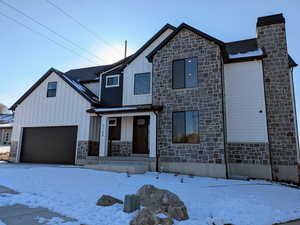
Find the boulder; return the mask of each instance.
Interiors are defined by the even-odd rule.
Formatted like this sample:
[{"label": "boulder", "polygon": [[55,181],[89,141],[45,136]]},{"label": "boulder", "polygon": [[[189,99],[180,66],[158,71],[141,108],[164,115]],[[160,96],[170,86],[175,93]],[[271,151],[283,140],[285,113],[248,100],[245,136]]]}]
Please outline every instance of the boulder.
[{"label": "boulder", "polygon": [[123,211],[127,213],[130,213],[136,210],[140,209],[140,201],[139,196],[132,194],[134,195],[127,195],[125,196],[124,205]]},{"label": "boulder", "polygon": [[111,206],[117,203],[122,204],[123,204],[123,201],[120,200],[111,196],[107,195],[102,195],[100,199],[97,201],[97,205],[100,206]]},{"label": "boulder", "polygon": [[137,192],[137,194],[140,198],[140,202],[142,206],[149,208],[152,212],[157,213],[164,213],[177,220],[186,220],[189,218],[186,206],[184,204],[179,198],[177,195],[167,190],[159,189],[152,185],[143,185]]},{"label": "boulder", "polygon": [[144,208],[138,212],[134,218],[130,221],[130,225],[156,225],[160,224],[160,219],[156,216],[154,212],[147,208]]},{"label": "boulder", "polygon": [[173,218],[167,217],[169,218],[159,218],[159,224],[164,225],[173,225],[174,223],[172,219]]}]

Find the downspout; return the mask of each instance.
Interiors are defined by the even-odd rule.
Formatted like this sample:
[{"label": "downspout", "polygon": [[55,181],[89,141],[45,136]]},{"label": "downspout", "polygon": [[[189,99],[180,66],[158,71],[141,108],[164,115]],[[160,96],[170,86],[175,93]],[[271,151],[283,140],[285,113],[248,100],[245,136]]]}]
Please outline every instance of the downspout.
[{"label": "downspout", "polygon": [[225,103],[226,105],[225,98],[225,91],[224,74],[224,63],[221,57],[221,67],[222,65],[221,71],[221,75],[222,93],[222,104],[223,122],[223,131],[224,149],[224,157],[225,167],[226,179],[229,179],[229,170],[228,165],[229,167],[227,156],[227,135],[226,118],[226,114]]},{"label": "downspout", "polygon": [[159,165],[159,159],[160,157],[158,149],[157,138],[158,122],[158,114],[155,110],[154,113],[156,116],[156,138],[155,136],[156,140],[156,172],[160,172]]}]

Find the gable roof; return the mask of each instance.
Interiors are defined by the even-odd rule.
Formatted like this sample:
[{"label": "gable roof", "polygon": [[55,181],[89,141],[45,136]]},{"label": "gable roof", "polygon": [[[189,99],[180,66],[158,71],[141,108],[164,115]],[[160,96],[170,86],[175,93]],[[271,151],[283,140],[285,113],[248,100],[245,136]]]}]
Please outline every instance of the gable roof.
[{"label": "gable roof", "polygon": [[10,108],[10,110],[14,110],[18,105],[38,87],[50,74],[54,72],[56,74],[68,84],[78,93],[93,105],[97,105],[99,104],[98,97],[92,92],[89,89],[75,81],[76,80],[71,80],[67,75],[60,71],[53,68],[51,68],[31,87],[27,92],[26,90],[25,94],[20,97]]},{"label": "gable roof", "polygon": [[136,52],[129,60],[127,60],[126,64],[129,64],[130,63],[138,56],[148,47],[161,35],[167,30],[170,29],[174,31],[176,30],[176,27],[173,26],[169,24],[167,24],[164,26],[150,39],[139,49]]},{"label": "gable roof", "polygon": [[181,24],[181,25],[177,27],[175,31],[172,33],[163,41],[150,53],[146,56],[149,62],[152,62],[153,56],[163,47],[179,33],[184,28],[189,30],[197,34],[202,37],[207,39],[221,46],[222,47],[226,44],[220,40],[217,39],[195,28],[184,23]]}]

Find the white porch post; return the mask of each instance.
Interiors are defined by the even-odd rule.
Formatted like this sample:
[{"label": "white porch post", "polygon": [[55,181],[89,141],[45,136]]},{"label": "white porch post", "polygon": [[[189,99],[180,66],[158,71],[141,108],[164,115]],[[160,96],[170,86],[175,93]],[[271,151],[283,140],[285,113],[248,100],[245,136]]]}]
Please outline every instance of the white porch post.
[{"label": "white porch post", "polygon": [[107,156],[108,140],[108,117],[106,116],[101,116],[101,123],[100,140],[100,144],[99,155],[100,157],[104,157]]},{"label": "white porch post", "polygon": [[153,112],[151,112],[150,115],[149,133],[150,134],[149,137],[150,138],[149,143],[150,152],[149,155],[151,157],[156,157],[156,119],[157,121],[156,114]]}]

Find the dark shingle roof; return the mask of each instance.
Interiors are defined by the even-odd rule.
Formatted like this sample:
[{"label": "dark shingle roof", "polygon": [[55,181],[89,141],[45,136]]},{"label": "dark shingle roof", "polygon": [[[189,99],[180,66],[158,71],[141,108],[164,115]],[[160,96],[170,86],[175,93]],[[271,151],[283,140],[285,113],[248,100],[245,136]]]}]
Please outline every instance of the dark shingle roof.
[{"label": "dark shingle roof", "polygon": [[115,65],[111,64],[109,65],[104,65],[92,67],[83,68],[68,70],[70,71],[65,72],[65,75],[69,77],[70,79],[75,80],[79,82],[84,82],[97,80],[97,73],[100,73],[106,70],[110,69]]},{"label": "dark shingle roof", "polygon": [[[225,44],[226,53],[228,54],[232,54],[232,55],[240,53],[244,53],[252,51],[258,50],[257,39],[255,38],[251,38],[253,39],[249,39],[232,42],[229,42]],[[288,55],[289,65],[289,67],[296,67],[297,65],[290,55]]]},{"label": "dark shingle roof", "polygon": [[13,122],[14,118],[13,119],[13,114],[0,114],[0,124],[8,124]]}]

